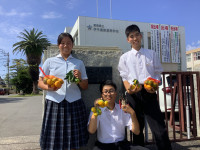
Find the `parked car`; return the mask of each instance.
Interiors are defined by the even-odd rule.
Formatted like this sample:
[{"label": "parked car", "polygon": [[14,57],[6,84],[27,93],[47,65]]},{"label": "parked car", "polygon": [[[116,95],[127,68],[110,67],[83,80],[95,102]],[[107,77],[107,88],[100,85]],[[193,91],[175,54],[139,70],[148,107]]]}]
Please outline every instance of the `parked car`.
[{"label": "parked car", "polygon": [[6,94],[6,90],[1,88],[0,89],[0,95],[5,95]]},{"label": "parked car", "polygon": [[[162,85],[159,86],[159,101],[161,112],[165,112],[165,108],[164,99],[166,93],[166,106],[167,112],[171,112],[172,107],[171,104],[172,95],[170,94],[175,90],[174,88],[174,84],[177,83],[177,78],[175,74],[174,75],[170,75],[172,76],[171,79],[171,83],[170,80],[170,76],[169,74],[165,74],[165,86],[164,88],[163,77],[162,75]],[[191,105],[190,90],[189,84],[190,85],[189,77],[186,77],[186,82],[182,84],[184,84],[186,85],[182,87],[186,87],[187,84],[187,90],[185,94],[186,94],[186,99],[188,99],[190,104],[188,105]],[[178,112],[179,108],[178,107],[178,94],[176,94],[175,111],[176,112]],[[170,86],[171,84],[171,88]]]}]

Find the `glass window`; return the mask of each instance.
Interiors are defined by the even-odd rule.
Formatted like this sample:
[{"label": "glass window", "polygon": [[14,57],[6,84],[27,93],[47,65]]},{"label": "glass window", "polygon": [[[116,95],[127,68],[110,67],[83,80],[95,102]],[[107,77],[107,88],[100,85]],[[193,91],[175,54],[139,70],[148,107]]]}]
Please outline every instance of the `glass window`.
[{"label": "glass window", "polygon": [[200,52],[195,52],[194,55],[194,60],[200,60]]},{"label": "glass window", "polygon": [[151,32],[146,33],[149,35],[147,35],[148,37],[148,49],[151,49]]},{"label": "glass window", "polygon": [[191,60],[191,54],[186,54],[186,58],[187,62],[190,62]]},{"label": "glass window", "polygon": [[144,36],[142,35],[144,35],[142,31],[141,34],[142,36],[141,47],[144,48]]}]

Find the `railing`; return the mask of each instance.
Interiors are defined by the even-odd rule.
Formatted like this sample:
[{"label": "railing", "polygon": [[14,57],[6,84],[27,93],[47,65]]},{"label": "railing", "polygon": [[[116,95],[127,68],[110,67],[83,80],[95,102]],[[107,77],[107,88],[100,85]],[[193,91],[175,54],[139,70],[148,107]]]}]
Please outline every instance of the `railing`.
[{"label": "railing", "polygon": [[[164,94],[165,112],[165,120],[170,139],[172,141],[179,141],[188,140],[199,139],[200,137],[197,136],[197,120],[199,123],[200,107],[200,89],[199,82],[200,84],[199,76],[199,72],[164,72],[162,73],[163,79]],[[167,101],[166,94],[165,90],[167,86],[169,86],[171,93],[171,109],[167,109]],[[159,102],[163,100],[159,96]],[[168,121],[168,112],[170,117]],[[166,83],[165,80],[168,79]],[[168,78],[165,77],[168,76]],[[168,85],[166,85],[167,82]],[[198,118],[198,120],[195,119]]]},{"label": "railing", "polygon": [[[157,92],[159,104],[165,118],[166,127],[169,135],[170,141],[178,141],[195,140],[200,139],[200,134],[199,132],[199,136],[197,130],[198,127],[200,133],[199,125],[200,120],[199,115],[200,117],[200,79],[199,72],[162,72],[162,84]],[[146,125],[145,130],[145,140],[146,144],[154,142],[154,140],[150,130],[147,123]],[[132,141],[132,134],[130,131],[129,140]]]}]

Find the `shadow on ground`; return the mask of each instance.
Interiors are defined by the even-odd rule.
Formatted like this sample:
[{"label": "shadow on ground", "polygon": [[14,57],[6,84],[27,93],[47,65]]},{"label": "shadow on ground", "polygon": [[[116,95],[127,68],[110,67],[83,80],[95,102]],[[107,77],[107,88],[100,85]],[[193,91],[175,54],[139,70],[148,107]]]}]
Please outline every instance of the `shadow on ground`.
[{"label": "shadow on ground", "polygon": [[[172,148],[172,150],[200,150],[200,145],[197,143],[195,144],[191,142],[191,143],[190,145],[187,141],[187,145],[185,142],[181,142],[177,143],[173,142],[172,144],[171,142]],[[156,148],[154,144],[150,144],[152,145],[146,145],[145,147],[149,148],[151,150],[156,150]]]},{"label": "shadow on ground", "polygon": [[24,100],[24,98],[8,98],[0,97],[0,104],[9,103],[16,103],[22,100]]}]

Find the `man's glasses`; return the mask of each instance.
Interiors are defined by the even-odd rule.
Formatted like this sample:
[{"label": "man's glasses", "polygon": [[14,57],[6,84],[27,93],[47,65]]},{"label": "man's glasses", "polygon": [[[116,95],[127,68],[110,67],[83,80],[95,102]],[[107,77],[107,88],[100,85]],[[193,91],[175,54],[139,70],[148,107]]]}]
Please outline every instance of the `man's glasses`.
[{"label": "man's glasses", "polygon": [[105,91],[101,92],[105,95],[112,94],[116,93],[115,92],[115,90],[110,90],[109,91]]}]

